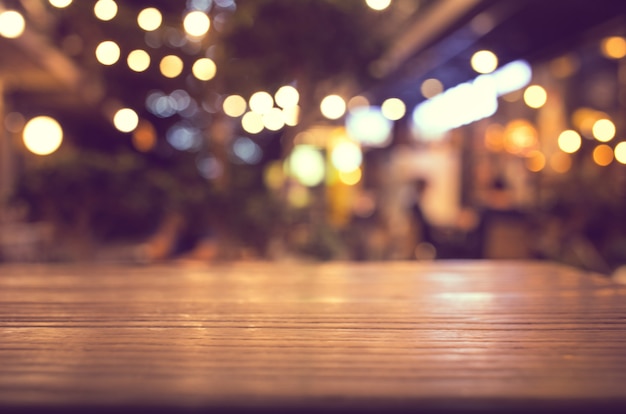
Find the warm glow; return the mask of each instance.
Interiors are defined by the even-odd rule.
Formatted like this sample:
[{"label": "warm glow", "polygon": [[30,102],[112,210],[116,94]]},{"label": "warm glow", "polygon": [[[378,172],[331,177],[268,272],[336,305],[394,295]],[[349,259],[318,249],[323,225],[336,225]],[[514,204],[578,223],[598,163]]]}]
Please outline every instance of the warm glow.
[{"label": "warm glow", "polygon": [[343,98],[337,95],[328,95],[321,101],[320,108],[322,115],[328,119],[334,120],[338,119],[343,116],[346,110],[346,104]]},{"label": "warm glow", "polygon": [[505,148],[509,153],[517,154],[525,152],[535,147],[538,143],[538,133],[534,126],[529,122],[520,118],[519,120],[514,120],[508,123],[504,132],[504,138]]},{"label": "warm glow", "polygon": [[614,153],[615,158],[618,162],[622,164],[626,164],[626,142],[623,141],[619,143],[615,146]]},{"label": "warm glow", "polygon": [[593,159],[596,164],[600,166],[608,166],[613,161],[614,153],[611,147],[605,144],[601,144],[596,147],[593,152]]},{"label": "warm glow", "polygon": [[264,182],[267,188],[271,189],[276,191],[281,189],[285,181],[285,176],[282,164],[278,161],[273,161],[268,164],[265,169],[263,174]]},{"label": "warm glow", "polygon": [[64,8],[69,6],[72,2],[72,0],[49,0],[49,2],[53,7],[60,8]]},{"label": "warm glow", "polygon": [[153,31],[157,29],[161,26],[162,22],[162,14],[158,9],[150,7],[142,10],[138,15],[137,20],[138,24],[140,28],[146,31]]},{"label": "warm glow", "polygon": [[384,10],[389,7],[390,3],[391,5],[391,0],[365,0],[367,6],[373,10],[380,11]]},{"label": "warm glow", "polygon": [[205,81],[211,80],[215,77],[217,69],[215,62],[211,59],[207,58],[200,58],[193,64],[192,71],[195,77],[200,80]]},{"label": "warm glow", "polygon": [[145,152],[149,151],[153,149],[156,143],[156,131],[153,125],[149,122],[145,121],[141,121],[133,132],[132,139],[133,146],[140,152]]},{"label": "warm glow", "polygon": [[558,140],[558,145],[561,150],[566,153],[573,153],[579,150],[581,146],[582,142],[581,136],[576,131],[572,130],[565,130],[559,135]]},{"label": "warm glow", "polygon": [[286,125],[290,126],[294,126],[298,125],[300,112],[300,107],[297,105],[292,107],[284,109],[283,110],[283,117],[285,124]]},{"label": "warm glow", "polygon": [[243,129],[247,132],[251,134],[255,134],[259,133],[264,129],[263,116],[256,112],[247,112],[242,116],[241,122]]},{"label": "warm glow", "polygon": [[285,123],[282,109],[276,108],[272,108],[262,115],[263,123],[264,127],[271,131],[277,131],[284,127]]},{"label": "warm glow", "polygon": [[124,108],[117,111],[114,116],[113,121],[114,124],[117,129],[122,132],[131,132],[137,128],[139,120],[137,113],[133,110],[129,108]]},{"label": "warm glow", "polygon": [[192,11],[185,16],[183,23],[184,29],[186,33],[192,36],[199,37],[205,35],[208,31],[210,27],[210,20],[207,14],[201,11]]},{"label": "warm glow", "polygon": [[390,143],[391,133],[393,127],[393,123],[383,115],[380,109],[376,107],[362,107],[352,111],[348,116],[346,122],[346,130],[349,136],[356,141],[366,146],[385,147]]},{"label": "warm glow", "polygon": [[485,147],[489,150],[495,152],[500,151],[504,149],[504,132],[505,130],[503,126],[499,124],[491,124],[486,128],[485,133]]},{"label": "warm glow", "polygon": [[360,168],[355,169],[355,170],[347,172],[340,171],[338,175],[339,179],[343,184],[351,186],[359,183],[362,177],[362,172]]},{"label": "warm glow", "polygon": [[300,183],[307,186],[317,186],[323,181],[325,174],[325,161],[323,156],[317,148],[309,145],[296,145],[287,160],[288,170],[290,174],[297,178]]},{"label": "warm glow", "polygon": [[534,172],[538,172],[544,169],[546,164],[546,160],[544,154],[537,150],[532,150],[534,151],[529,152],[526,159],[526,166],[530,171]]},{"label": "warm glow", "polygon": [[244,114],[247,108],[247,104],[245,100],[242,96],[236,95],[231,95],[226,98],[223,102],[222,106],[225,114],[231,117],[238,117]]},{"label": "warm glow", "polygon": [[530,107],[536,109],[542,107],[546,103],[547,99],[547,94],[546,90],[542,87],[538,85],[530,85],[524,92],[524,102]]},{"label": "warm glow", "polygon": [[260,114],[263,114],[269,111],[274,105],[274,101],[271,95],[267,92],[263,91],[260,91],[253,94],[250,98],[249,102],[249,106],[251,110]]},{"label": "warm glow", "polygon": [[23,130],[23,140],[27,149],[33,153],[39,155],[49,155],[59,148],[63,139],[63,130],[56,120],[47,116],[39,116],[28,121]]},{"label": "warm glow", "polygon": [[160,70],[163,76],[170,78],[175,78],[181,74],[184,66],[182,59],[177,56],[173,55],[169,55],[162,58],[160,65]]},{"label": "warm glow", "polygon": [[406,113],[406,106],[403,101],[397,98],[391,98],[384,101],[381,106],[381,109],[383,116],[392,121],[400,120]]},{"label": "warm glow", "polygon": [[349,101],[348,100],[347,107],[350,112],[357,110],[361,108],[368,107],[370,104],[369,100],[365,97],[360,95],[352,97]]},{"label": "warm glow", "polygon": [[604,56],[608,58],[615,59],[620,59],[626,56],[626,40],[622,37],[614,36],[603,39],[601,46],[601,50]]},{"label": "warm glow", "polygon": [[616,132],[616,128],[613,122],[608,119],[599,119],[593,124],[592,131],[594,138],[601,142],[607,142],[614,138]]},{"label": "warm glow", "polygon": [[19,12],[12,10],[8,10],[6,11],[0,12],[0,36],[7,38],[16,38],[22,35],[25,29],[25,21],[23,16]]},{"label": "warm glow", "polygon": [[570,170],[572,165],[571,155],[561,152],[555,152],[550,158],[550,166],[555,172],[563,174]]},{"label": "warm glow", "polygon": [[487,50],[482,50],[475,53],[474,54],[471,59],[471,65],[474,70],[479,73],[486,74],[493,72],[498,66],[498,59],[496,55],[492,52]]},{"label": "warm glow", "polygon": [[295,107],[299,101],[299,92],[293,87],[289,85],[280,87],[274,97],[277,105],[284,109]]},{"label": "warm glow", "polygon": [[98,19],[104,21],[108,21],[113,19],[117,15],[118,9],[117,3],[113,0],[98,0],[94,7],[94,13]]},{"label": "warm glow", "polygon": [[423,96],[428,99],[432,98],[437,95],[443,92],[443,84],[439,80],[434,78],[430,78],[425,80],[421,85],[420,90]]},{"label": "warm glow", "polygon": [[355,170],[361,166],[363,157],[360,147],[355,143],[348,141],[341,141],[331,150],[331,160],[332,164],[338,171],[347,173]]},{"label": "warm glow", "polygon": [[112,65],[116,63],[119,59],[120,55],[120,48],[115,42],[111,41],[102,41],[97,47],[95,52],[97,60],[104,65]]},{"label": "warm glow", "polygon": [[127,63],[130,69],[136,72],[142,72],[148,69],[151,60],[149,55],[146,51],[138,49],[139,50],[134,50],[130,52],[127,59]]}]

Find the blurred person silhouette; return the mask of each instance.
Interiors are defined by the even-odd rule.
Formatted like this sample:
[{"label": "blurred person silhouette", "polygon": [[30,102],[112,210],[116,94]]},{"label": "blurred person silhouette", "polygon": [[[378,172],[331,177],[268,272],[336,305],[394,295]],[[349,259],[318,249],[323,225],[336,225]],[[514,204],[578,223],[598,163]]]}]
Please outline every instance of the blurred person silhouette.
[{"label": "blurred person silhouette", "polygon": [[436,256],[436,249],[433,237],[432,227],[424,214],[423,209],[424,197],[428,187],[428,181],[422,177],[414,181],[413,186],[413,196],[410,205],[410,214],[413,228],[415,249],[414,250],[415,258],[419,260],[433,260]]}]

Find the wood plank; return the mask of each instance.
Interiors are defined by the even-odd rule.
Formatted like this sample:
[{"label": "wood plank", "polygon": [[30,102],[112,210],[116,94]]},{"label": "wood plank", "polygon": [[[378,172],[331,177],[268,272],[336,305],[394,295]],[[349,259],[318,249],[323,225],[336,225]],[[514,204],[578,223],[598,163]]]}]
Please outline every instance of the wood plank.
[{"label": "wood plank", "polygon": [[510,411],[574,412],[626,407],[626,286],[613,284],[609,279],[555,264],[541,262],[446,261],[427,263],[416,262],[304,264],[292,263],[239,263],[208,266],[142,266],[3,265],[0,273],[0,412],[134,411],[140,409],[175,412],[210,410],[250,411],[411,411],[418,409],[441,412]]}]

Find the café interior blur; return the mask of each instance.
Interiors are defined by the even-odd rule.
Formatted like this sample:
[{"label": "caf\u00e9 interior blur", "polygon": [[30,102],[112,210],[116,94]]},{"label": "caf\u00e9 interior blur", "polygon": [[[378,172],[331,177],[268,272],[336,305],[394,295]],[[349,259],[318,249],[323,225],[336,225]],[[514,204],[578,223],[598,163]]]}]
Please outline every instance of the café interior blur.
[{"label": "caf\u00e9 interior blur", "polygon": [[608,275],[626,264],[626,2],[615,0],[515,0],[228,0],[144,1],[0,0],[0,262],[122,262],[142,264],[169,262],[218,262],[236,260],[358,261],[479,259],[549,260]]}]

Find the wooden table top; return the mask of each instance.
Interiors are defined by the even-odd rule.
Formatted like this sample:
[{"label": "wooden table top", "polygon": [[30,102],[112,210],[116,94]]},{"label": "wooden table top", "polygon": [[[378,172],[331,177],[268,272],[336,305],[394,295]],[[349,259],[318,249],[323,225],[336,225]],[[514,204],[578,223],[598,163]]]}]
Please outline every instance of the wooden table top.
[{"label": "wooden table top", "polygon": [[211,409],[260,412],[305,411],[411,411],[417,409],[437,412],[588,411],[626,406],[626,286],[614,285],[609,279],[555,264],[540,262],[441,261],[428,263],[416,262],[300,264],[240,263],[205,266],[138,266],[0,265],[0,412],[110,412],[146,410],[161,412],[199,412]]}]

